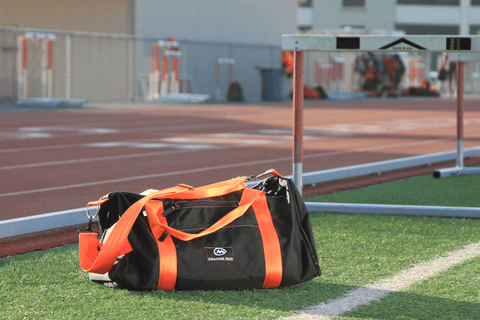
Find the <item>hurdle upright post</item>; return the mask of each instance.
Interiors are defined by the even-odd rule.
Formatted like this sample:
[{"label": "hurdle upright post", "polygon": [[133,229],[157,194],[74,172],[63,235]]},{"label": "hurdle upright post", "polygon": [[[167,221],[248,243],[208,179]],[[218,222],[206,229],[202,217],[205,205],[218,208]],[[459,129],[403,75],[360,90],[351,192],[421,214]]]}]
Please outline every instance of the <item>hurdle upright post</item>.
[{"label": "hurdle upright post", "polygon": [[18,75],[18,100],[23,99],[27,97],[28,85],[27,69],[28,57],[28,41],[27,36],[23,35],[18,37],[17,41],[19,50],[17,55]]},{"label": "hurdle upright post", "polygon": [[457,88],[457,155],[456,166],[462,168],[464,167],[463,147],[464,115],[464,62],[459,61],[456,66]]},{"label": "hurdle upright post", "polygon": [[52,72],[53,52],[53,40],[48,38],[43,40],[42,45],[43,52],[42,73],[42,97],[52,98],[53,94],[53,76]]},{"label": "hurdle upright post", "polygon": [[293,181],[299,192],[302,194],[303,186],[302,178],[303,168],[303,115],[304,93],[304,77],[303,73],[304,63],[304,51],[294,51],[294,61],[293,80],[294,84],[293,91],[293,133],[294,137],[293,146]]}]

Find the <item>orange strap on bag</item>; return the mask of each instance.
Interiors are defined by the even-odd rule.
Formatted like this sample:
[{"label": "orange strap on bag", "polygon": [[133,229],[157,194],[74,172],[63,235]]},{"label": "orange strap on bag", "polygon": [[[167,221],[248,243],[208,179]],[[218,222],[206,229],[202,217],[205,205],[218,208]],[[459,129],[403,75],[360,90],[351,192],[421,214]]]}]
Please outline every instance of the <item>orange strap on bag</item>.
[{"label": "orange strap on bag", "polygon": [[[172,290],[175,284],[177,266],[176,263],[176,250],[171,236],[183,241],[190,241],[213,233],[221,229],[243,215],[251,207],[253,208],[262,240],[265,262],[265,277],[263,288],[275,288],[280,286],[282,279],[283,270],[282,265],[280,244],[271,216],[266,200],[265,194],[261,191],[250,189],[244,189],[240,206],[231,211],[211,226],[198,234],[192,234],[180,231],[168,226],[165,217],[160,213],[163,213],[163,205],[156,209],[148,204],[146,206],[149,222],[153,223],[156,227],[151,226],[152,232],[157,239],[162,233],[167,232],[168,234],[163,242],[170,242],[164,243],[157,241],[159,245],[160,267],[159,283],[157,289],[161,289],[166,291]],[[164,220],[164,222],[150,218],[150,216],[155,216]]]},{"label": "orange strap on bag", "polygon": [[174,199],[192,199],[216,196],[221,196],[236,191],[243,190],[247,186],[242,182],[248,179],[242,177],[230,180],[230,185],[214,187],[207,189],[198,189],[183,188],[176,187],[156,192],[152,192],[132,205],[128,209],[119,220],[100,251],[97,251],[99,241],[96,233],[82,232],[79,235],[79,252],[80,266],[84,271],[102,274],[108,272],[116,261],[117,257],[121,255],[124,248],[129,246],[127,237],[138,215],[147,202],[154,198],[166,197]]},{"label": "orange strap on bag", "polygon": [[[246,188],[244,183],[248,178],[240,177],[226,181],[195,189],[186,188],[180,186],[156,192],[152,192],[129,207],[118,221],[105,243],[98,253],[99,243],[96,233],[83,232],[79,234],[79,247],[80,265],[84,271],[98,273],[107,273],[120,255],[132,250],[128,242],[128,235],[139,213],[145,208],[151,229],[155,238],[159,239],[162,234],[167,233],[167,235],[157,242],[159,253],[159,277],[157,289],[168,291],[174,288],[177,275],[177,253],[172,237],[186,242],[215,232],[226,226],[244,214],[251,206],[254,210],[262,240],[265,259],[265,273],[264,288],[274,288],[279,286],[282,280],[282,265],[280,245],[267,204],[265,194],[260,191]],[[166,219],[162,214],[164,209],[162,201],[152,200],[156,198],[175,199],[198,199],[225,195],[232,192],[243,190],[240,206],[234,209],[211,226],[198,234],[191,234],[177,230],[168,226]],[[275,170],[271,175],[280,176]]]}]

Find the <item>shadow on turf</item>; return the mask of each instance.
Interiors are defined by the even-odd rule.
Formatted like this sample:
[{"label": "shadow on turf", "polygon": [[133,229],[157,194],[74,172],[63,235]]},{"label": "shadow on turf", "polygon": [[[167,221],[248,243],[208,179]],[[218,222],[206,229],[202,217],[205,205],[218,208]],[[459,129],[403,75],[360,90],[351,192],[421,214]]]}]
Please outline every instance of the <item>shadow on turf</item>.
[{"label": "shadow on turf", "polygon": [[[203,291],[199,290],[191,291],[172,291],[168,292],[158,291],[152,293],[163,298],[168,297],[179,301],[188,302],[196,302],[201,301],[213,304],[226,304],[234,306],[240,306],[281,311],[290,311],[301,310],[310,306],[319,304],[330,299],[341,296],[349,290],[355,288],[351,286],[331,283],[323,283],[318,280],[314,280],[302,284],[286,287],[274,289],[266,289],[235,291]],[[144,292],[129,291],[133,295],[143,295],[150,293]]]},{"label": "shadow on turf", "polygon": [[[196,302],[201,301],[213,304],[239,306],[288,312],[302,310],[311,306],[319,305],[329,300],[340,297],[348,291],[357,288],[351,286],[332,283],[325,283],[316,280],[301,284],[284,288],[237,291],[173,291],[169,292],[157,291],[153,293],[163,298],[168,297],[176,300],[186,302]],[[405,292],[398,292],[387,296],[378,301],[374,301],[369,305],[360,307],[354,311],[342,315],[346,317],[383,319],[480,319],[480,303],[470,302],[465,302],[444,298],[433,297]],[[152,293],[129,291],[133,295],[143,295]]]}]

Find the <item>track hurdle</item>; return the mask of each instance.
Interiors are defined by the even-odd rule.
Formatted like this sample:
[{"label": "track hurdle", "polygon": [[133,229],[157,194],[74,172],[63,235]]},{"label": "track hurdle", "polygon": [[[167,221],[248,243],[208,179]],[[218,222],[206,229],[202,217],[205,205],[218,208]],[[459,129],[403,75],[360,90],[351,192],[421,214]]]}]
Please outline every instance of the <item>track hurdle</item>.
[{"label": "track hurdle", "polygon": [[51,98],[53,97],[53,75],[52,71],[53,53],[53,39],[44,39],[42,45],[43,52],[42,67],[42,97],[46,97]]},{"label": "track hurdle", "polygon": [[337,91],[341,91],[344,89],[342,85],[344,78],[344,72],[345,58],[341,57],[333,57],[332,62],[332,80],[334,88],[334,91],[339,92]]},{"label": "track hurdle", "polygon": [[220,100],[221,98],[220,82],[221,78],[220,76],[221,72],[221,65],[223,64],[227,64],[228,66],[228,86],[233,80],[233,65],[235,64],[235,60],[231,58],[219,58],[216,62],[216,96],[217,100]]},{"label": "track hurdle", "polygon": [[322,87],[327,90],[330,88],[331,78],[332,80],[333,67],[331,63],[327,63],[325,62],[321,59],[317,59],[316,64],[316,83],[318,86],[322,86]]},{"label": "track hurdle", "polygon": [[[171,93],[175,94],[179,93],[180,85],[180,69],[179,71],[181,53],[179,50],[179,45],[177,41],[158,41],[151,49],[150,65],[149,84],[148,100],[153,100]],[[160,70],[160,58],[162,62]]]},{"label": "track hurdle", "polygon": [[17,79],[18,82],[17,87],[18,99],[20,100],[26,98],[28,90],[28,81],[27,83],[28,75],[27,67],[28,65],[28,41],[27,36],[23,35],[18,37],[17,42],[18,51],[17,52],[17,72],[18,70]]},{"label": "track hurdle", "polygon": [[303,90],[299,89],[304,85],[303,77],[304,51],[315,51],[338,52],[346,51],[363,52],[427,52],[431,51],[436,52],[454,52],[459,53],[480,52],[480,36],[458,37],[444,35],[440,36],[377,36],[373,35],[363,36],[337,36],[315,35],[282,35],[282,50],[294,51],[294,70],[293,111],[294,115],[293,126],[294,139],[293,152],[293,166],[294,182],[301,193],[302,189],[301,178],[302,173],[303,143]]},{"label": "track hurdle", "polygon": [[53,75],[52,71],[53,59],[53,41],[56,36],[49,34],[38,34],[28,33],[18,37],[17,42],[18,49],[17,54],[17,60],[18,72],[17,77],[18,87],[18,99],[20,100],[27,99],[28,93],[28,44],[29,40],[37,41],[41,41],[43,54],[42,59],[42,75],[41,79],[42,87],[41,94],[42,98],[53,98]]},{"label": "track hurdle", "polygon": [[456,61],[456,71],[457,93],[457,151],[456,166],[452,168],[447,168],[436,170],[434,170],[432,174],[433,178],[444,178],[453,177],[461,175],[473,175],[480,174],[480,168],[476,167],[464,167],[464,150],[463,146],[464,130],[464,64],[468,61],[476,61],[480,60],[480,53],[450,53],[450,61]]}]

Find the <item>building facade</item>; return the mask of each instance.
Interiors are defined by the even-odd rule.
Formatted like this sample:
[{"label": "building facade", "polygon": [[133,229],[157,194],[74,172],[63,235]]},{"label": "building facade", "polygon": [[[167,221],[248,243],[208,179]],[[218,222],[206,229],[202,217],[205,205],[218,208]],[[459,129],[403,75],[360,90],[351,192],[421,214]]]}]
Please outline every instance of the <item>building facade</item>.
[{"label": "building facade", "polygon": [[[17,84],[19,67],[17,58],[18,48],[17,37],[29,33],[28,58],[28,97],[40,97],[42,89],[42,46],[40,37],[47,35],[54,37],[53,60],[53,96],[57,98],[112,99],[143,98],[141,77],[150,72],[150,50],[155,41],[173,36],[180,42],[181,50],[185,52],[182,59],[188,63],[181,62],[182,73],[190,77],[198,93],[216,94],[216,77],[215,66],[217,58],[234,58],[233,80],[241,83],[246,98],[258,99],[261,95],[261,82],[259,68],[279,68],[281,64],[281,34],[297,32],[296,12],[297,2],[289,0],[180,0],[176,1],[156,0],[74,0],[65,1],[55,0],[23,0],[19,1],[4,1],[0,7],[0,98],[14,98],[18,96]],[[227,84],[222,70],[222,95],[226,94]],[[128,37],[115,37],[115,35],[127,35]]]},{"label": "building facade", "polygon": [[304,30],[311,29],[317,30],[322,29],[336,29],[345,27],[388,30],[401,30],[408,34],[417,34],[421,35],[432,34],[465,35],[476,35],[480,30],[480,0],[336,0],[332,1],[326,0],[314,0],[304,2],[298,10],[299,16],[299,28]]}]

